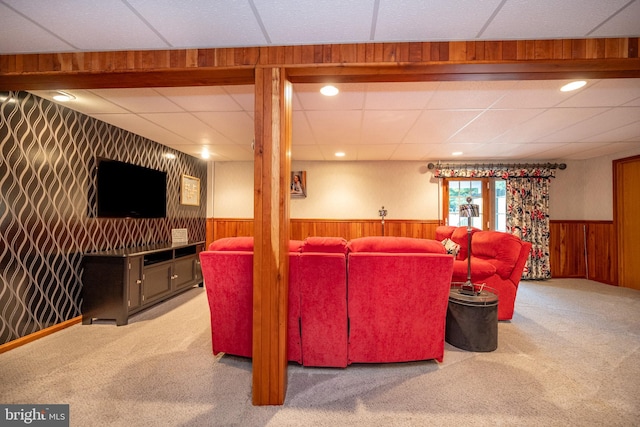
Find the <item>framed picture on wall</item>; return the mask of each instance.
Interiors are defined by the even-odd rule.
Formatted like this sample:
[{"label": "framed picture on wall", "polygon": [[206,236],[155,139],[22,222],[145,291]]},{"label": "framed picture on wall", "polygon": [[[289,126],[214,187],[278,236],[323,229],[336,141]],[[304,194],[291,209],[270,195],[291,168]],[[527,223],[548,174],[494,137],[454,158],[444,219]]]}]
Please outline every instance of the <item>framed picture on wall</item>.
[{"label": "framed picture on wall", "polygon": [[181,178],[180,195],[180,204],[190,206],[200,206],[200,179],[198,178],[183,174]]},{"label": "framed picture on wall", "polygon": [[290,188],[291,198],[306,198],[307,194],[307,188],[306,171],[292,171],[291,173]]}]

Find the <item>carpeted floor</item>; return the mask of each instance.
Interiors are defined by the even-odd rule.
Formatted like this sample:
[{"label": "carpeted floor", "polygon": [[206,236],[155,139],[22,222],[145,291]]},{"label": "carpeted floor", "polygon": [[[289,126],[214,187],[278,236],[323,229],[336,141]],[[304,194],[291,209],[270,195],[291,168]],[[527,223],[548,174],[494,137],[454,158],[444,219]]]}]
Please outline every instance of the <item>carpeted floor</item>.
[{"label": "carpeted floor", "polygon": [[215,357],[211,353],[209,314],[204,290],[198,287],[134,317],[127,326],[117,327],[111,324],[77,325],[0,355],[0,403],[42,404],[69,403],[71,426],[462,426],[638,426],[640,419],[640,292],[584,280],[556,279],[543,282],[522,282],[516,302],[516,314],[510,322],[500,322],[498,350],[488,353],[465,352],[447,344],[443,364],[432,361],[378,365],[352,365],[345,369],[304,368],[294,364],[288,365],[289,385],[284,406],[254,407],[251,403],[251,360],[224,355]]}]

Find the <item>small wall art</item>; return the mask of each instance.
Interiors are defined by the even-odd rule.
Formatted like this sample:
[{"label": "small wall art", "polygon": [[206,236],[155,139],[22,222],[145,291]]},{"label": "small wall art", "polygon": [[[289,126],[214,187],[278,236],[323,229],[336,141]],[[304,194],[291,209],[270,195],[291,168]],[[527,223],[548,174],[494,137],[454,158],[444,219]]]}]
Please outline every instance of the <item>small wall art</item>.
[{"label": "small wall art", "polygon": [[291,174],[290,188],[291,198],[306,198],[307,194],[307,188],[306,171],[292,171]]},{"label": "small wall art", "polygon": [[180,204],[184,205],[193,206],[200,206],[200,179],[198,178],[183,174],[181,178]]}]

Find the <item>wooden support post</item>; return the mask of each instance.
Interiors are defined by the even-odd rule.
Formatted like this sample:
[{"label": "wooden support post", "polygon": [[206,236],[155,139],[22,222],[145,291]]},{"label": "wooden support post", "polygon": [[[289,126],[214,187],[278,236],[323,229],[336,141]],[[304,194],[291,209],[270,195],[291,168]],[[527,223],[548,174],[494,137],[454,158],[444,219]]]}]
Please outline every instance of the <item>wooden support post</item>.
[{"label": "wooden support post", "polygon": [[257,68],[255,75],[255,100],[256,104],[255,125],[254,182],[254,267],[253,318],[253,405],[280,405],[284,403],[287,384],[287,316],[289,264],[288,250],[289,230],[289,196],[291,133],[291,104],[292,90],[291,83],[286,80],[283,68]]}]

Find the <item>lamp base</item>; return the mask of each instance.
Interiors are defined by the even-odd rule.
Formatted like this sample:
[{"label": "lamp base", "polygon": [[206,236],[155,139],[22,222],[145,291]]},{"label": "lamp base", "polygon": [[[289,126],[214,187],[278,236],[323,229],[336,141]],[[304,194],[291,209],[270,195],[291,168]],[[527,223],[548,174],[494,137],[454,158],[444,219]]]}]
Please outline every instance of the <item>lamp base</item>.
[{"label": "lamp base", "polygon": [[467,281],[460,286],[460,293],[466,295],[470,295],[474,296],[478,294],[477,293],[475,289],[475,286],[469,281]]}]

